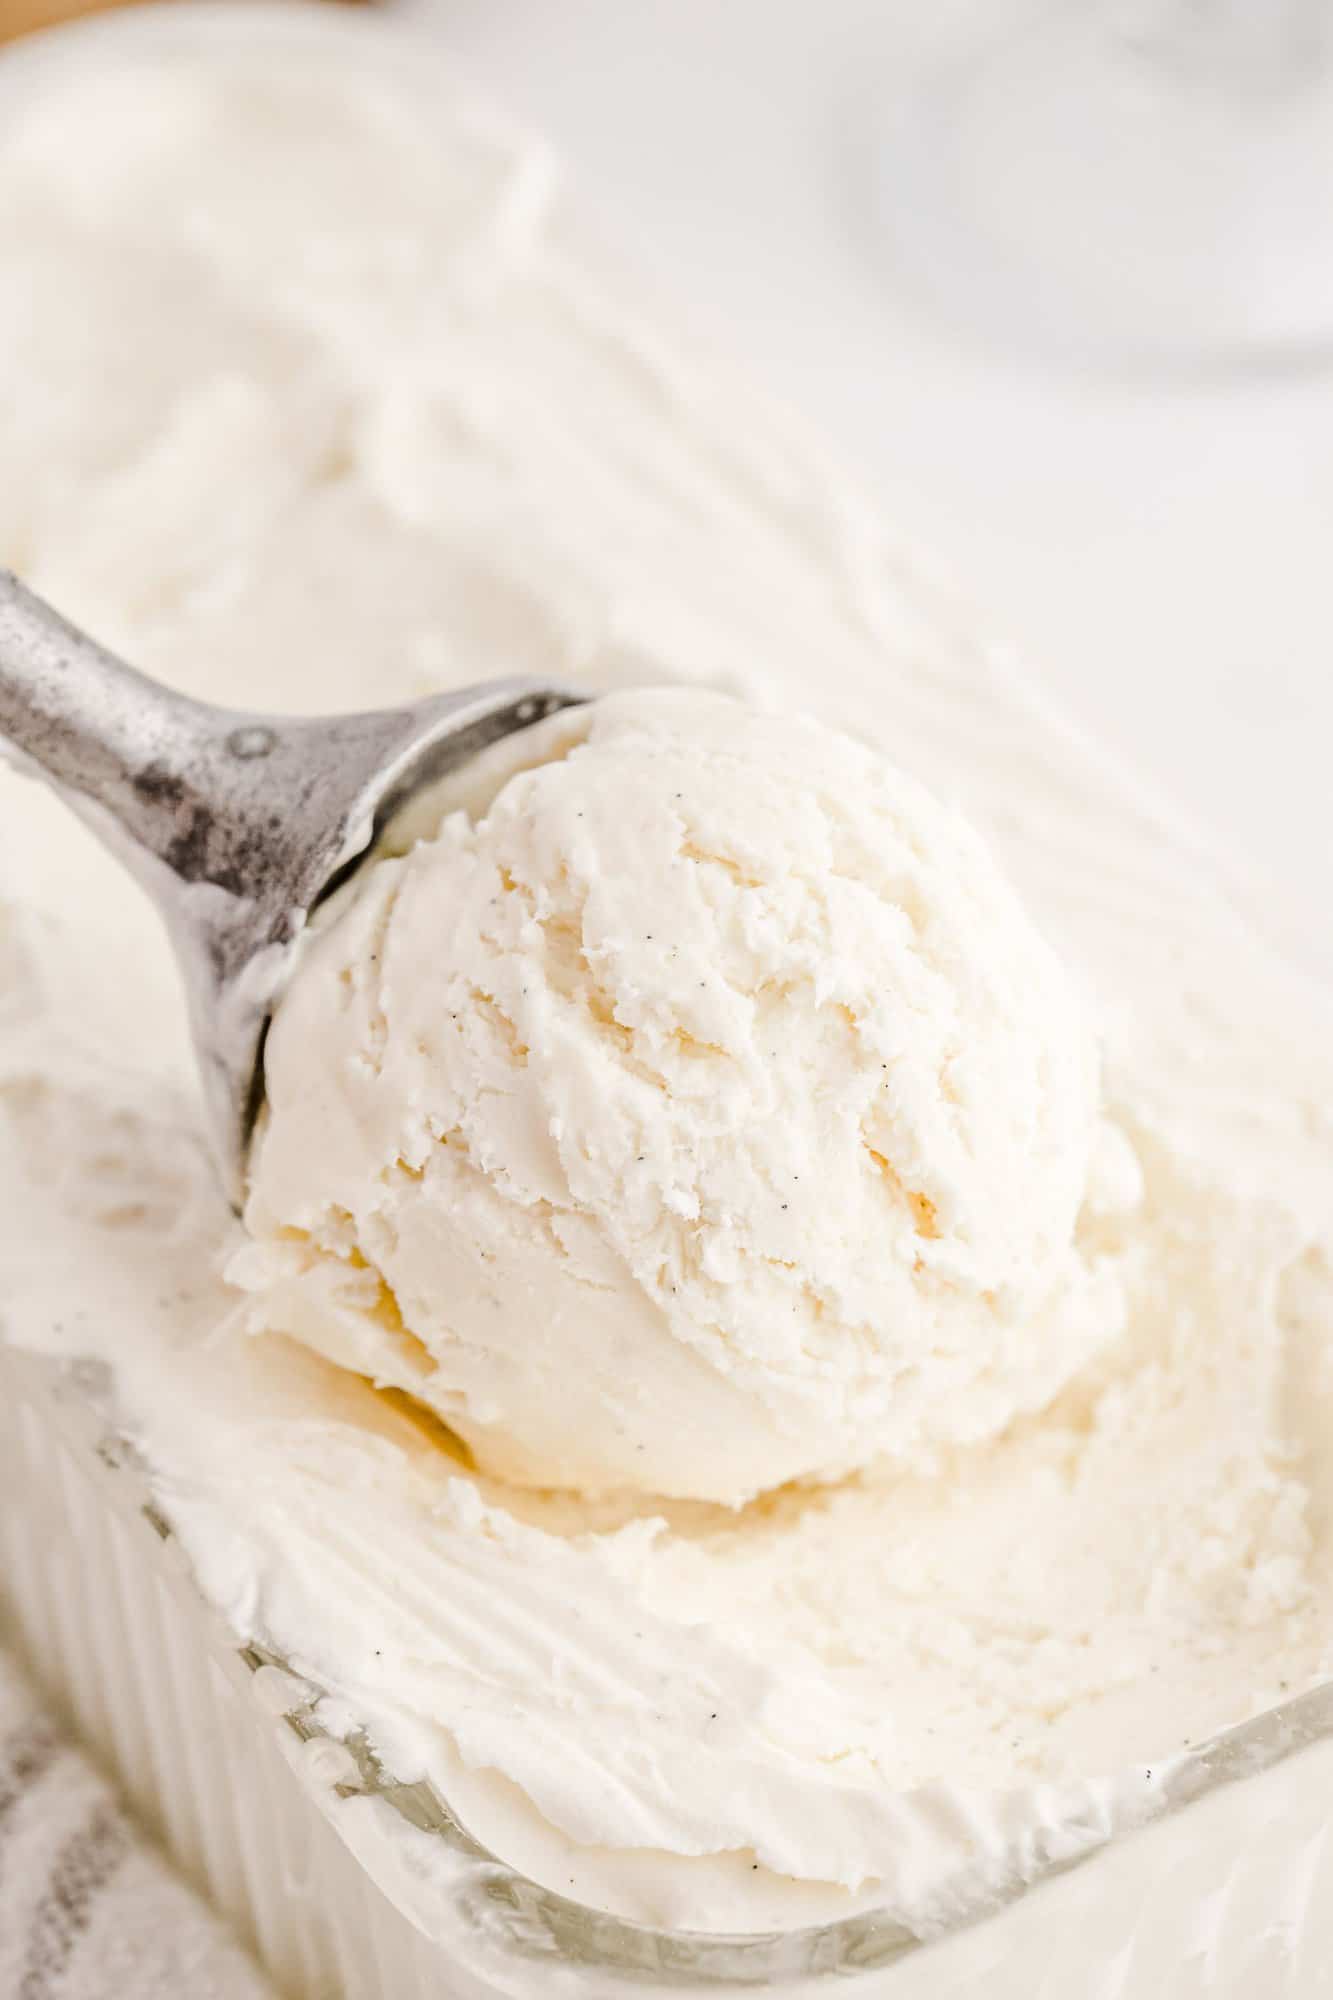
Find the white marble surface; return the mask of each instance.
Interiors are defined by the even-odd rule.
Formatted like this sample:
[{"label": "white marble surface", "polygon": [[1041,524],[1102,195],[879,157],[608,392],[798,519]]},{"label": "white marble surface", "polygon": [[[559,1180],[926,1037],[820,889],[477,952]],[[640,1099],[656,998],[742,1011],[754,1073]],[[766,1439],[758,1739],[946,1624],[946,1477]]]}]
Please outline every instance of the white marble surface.
[{"label": "white marble surface", "polygon": [[980,0],[940,0],[932,12],[899,0],[685,0],[628,6],[605,0],[401,0],[400,17],[441,40],[467,71],[557,142],[614,238],[687,323],[812,417],[882,493],[895,519],[937,551],[1068,710],[1298,895],[1310,918],[1311,957],[1333,969],[1333,791],[1326,773],[1332,732],[1333,369],[1263,382],[1153,386],[1065,375],[939,319],[897,275],[874,217],[891,105],[916,73],[919,13],[931,13],[931,34],[964,33]]}]

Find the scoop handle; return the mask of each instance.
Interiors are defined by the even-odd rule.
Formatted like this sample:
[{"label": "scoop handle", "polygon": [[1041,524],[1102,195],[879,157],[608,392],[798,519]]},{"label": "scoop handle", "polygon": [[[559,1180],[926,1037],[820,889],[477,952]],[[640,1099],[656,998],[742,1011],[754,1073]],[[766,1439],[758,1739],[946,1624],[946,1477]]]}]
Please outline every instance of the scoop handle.
[{"label": "scoop handle", "polygon": [[472,686],[400,708],[329,717],[280,717],[215,707],[169,690],[124,663],[66,620],[8,571],[0,570],[0,753],[8,742],[23,767],[47,778],[145,884],[166,924],[182,968],[219,1161],[229,1193],[240,1200],[245,1150],[257,1100],[260,1050],[270,1007],[308,913],[366,852],[381,825],[422,790],[493,742],[587,697],[555,684],[516,678]]},{"label": "scoop handle", "polygon": [[131,841],[170,863],[198,803],[190,768],[197,765],[204,717],[217,714],[138,673],[70,623],[8,571],[0,569],[0,736],[76,803],[100,808]]}]

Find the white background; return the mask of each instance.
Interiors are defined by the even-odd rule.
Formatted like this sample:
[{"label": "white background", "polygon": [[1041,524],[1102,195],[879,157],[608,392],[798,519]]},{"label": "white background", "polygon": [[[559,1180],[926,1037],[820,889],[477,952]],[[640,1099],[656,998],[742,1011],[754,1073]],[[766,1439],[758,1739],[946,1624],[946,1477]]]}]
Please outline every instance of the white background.
[{"label": "white background", "polygon": [[[936,313],[898,272],[876,213],[876,201],[913,199],[893,170],[885,135],[916,68],[924,13],[931,33],[968,31],[963,0],[716,0],[407,0],[400,13],[444,44],[464,70],[557,143],[606,230],[686,324],[823,427],[846,460],[878,488],[896,525],[936,552],[1067,709],[1302,897],[1320,961],[1333,965],[1333,793],[1327,767],[1333,736],[1333,368],[1213,386],[1132,383],[1056,369]],[[994,32],[1002,0],[986,0],[986,26]]]}]

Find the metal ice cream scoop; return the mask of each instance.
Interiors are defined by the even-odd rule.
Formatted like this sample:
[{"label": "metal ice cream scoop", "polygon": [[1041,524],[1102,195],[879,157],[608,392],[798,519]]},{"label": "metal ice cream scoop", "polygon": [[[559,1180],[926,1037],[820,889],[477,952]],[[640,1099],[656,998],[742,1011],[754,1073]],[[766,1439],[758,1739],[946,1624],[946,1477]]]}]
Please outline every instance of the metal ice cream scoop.
[{"label": "metal ice cream scoop", "polygon": [[223,709],[174,692],[122,663],[0,569],[0,736],[56,788],[148,889],[167,928],[182,970],[214,1144],[229,1197],[240,1203],[249,1137],[262,1097],[262,1051],[268,1020],[298,937],[315,905],[340,883],[410,797],[496,741],[584,698],[567,688],[522,677],[485,683],[396,708],[327,718],[292,718]]}]

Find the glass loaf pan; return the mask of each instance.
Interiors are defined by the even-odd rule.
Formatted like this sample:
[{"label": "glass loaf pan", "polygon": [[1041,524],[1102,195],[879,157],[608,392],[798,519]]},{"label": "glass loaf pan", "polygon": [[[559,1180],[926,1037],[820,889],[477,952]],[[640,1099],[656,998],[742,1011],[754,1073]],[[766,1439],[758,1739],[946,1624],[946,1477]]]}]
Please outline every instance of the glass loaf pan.
[{"label": "glass loaf pan", "polygon": [[923,1947],[874,1916],[783,1937],[726,1940],[657,1934],[579,1909],[479,1854],[425,1787],[389,1784],[367,1754],[322,1737],[306,1715],[309,1687],[253,1647],[241,1647],[199,1595],[132,1455],[105,1423],[97,1378],[0,1345],[0,1630],[18,1646],[182,1869],[222,1909],[291,2000],[484,2000],[501,1995],[705,1994],[761,1986],[803,1997],[836,1991],[914,2000],[1149,2000],[1324,2000],[1333,1985],[1333,1694],[1321,1689],[1233,1733],[1183,1767],[1174,1810],[1040,1883],[996,1914]]},{"label": "glass loaf pan", "polygon": [[[577,1908],[478,1853],[431,1793],[385,1782],[366,1753],[322,1738],[308,1720],[309,1689],[256,1649],[241,1647],[198,1596],[133,1459],[106,1421],[102,1382],[0,1347],[0,1619],[186,1872],[213,1896],[293,2000],[480,2000],[489,1995],[695,1993],[768,1985],[796,1995],[845,1989],[839,1974],[861,1972],[851,1990],[898,2000],[939,2000],[984,1991],[990,2000],[1314,2000],[1333,1991],[1333,1863],[1328,1836],[1333,1797],[1333,1695],[1322,1691],[1292,1703],[1182,1762],[1166,1817],[1025,1893],[1000,1913],[922,1949],[890,1921],[872,1916],[790,1936],[725,1940],[652,1933]],[[420,41],[403,32],[296,6],[148,8],[49,35],[0,57],[0,116],[28,85],[107,51],[265,44],[288,53],[339,51],[430,87]]]}]

